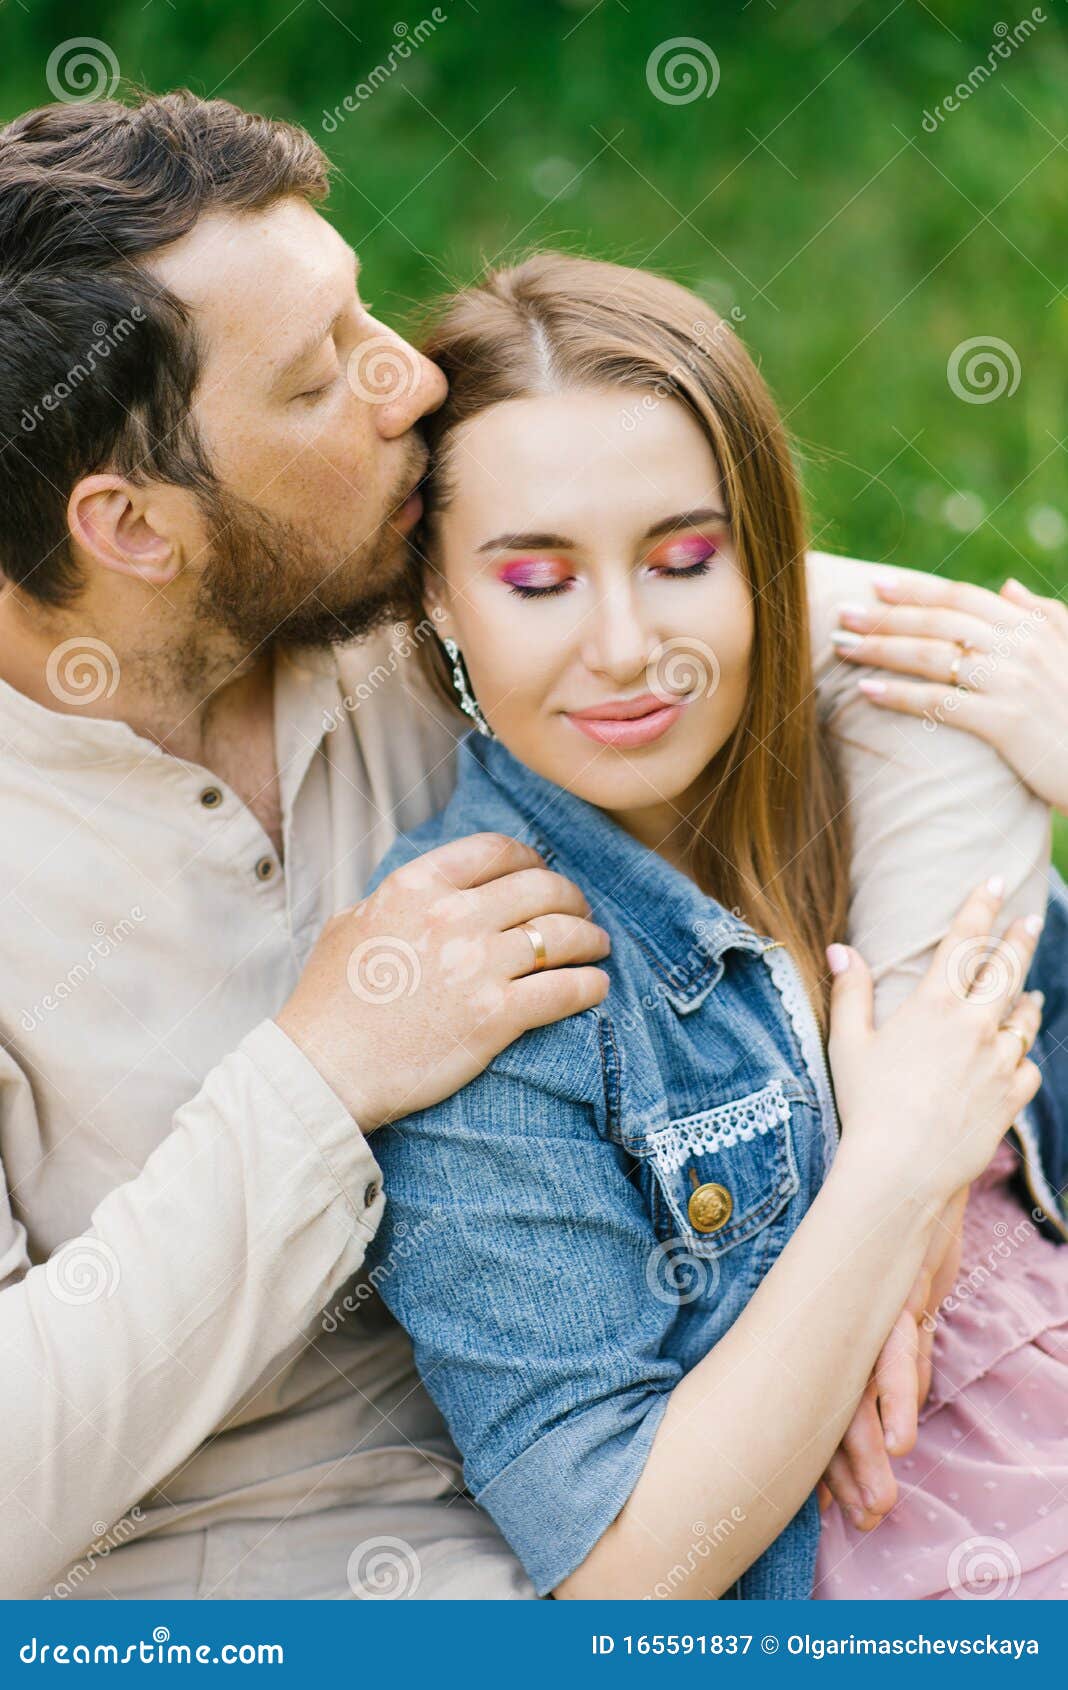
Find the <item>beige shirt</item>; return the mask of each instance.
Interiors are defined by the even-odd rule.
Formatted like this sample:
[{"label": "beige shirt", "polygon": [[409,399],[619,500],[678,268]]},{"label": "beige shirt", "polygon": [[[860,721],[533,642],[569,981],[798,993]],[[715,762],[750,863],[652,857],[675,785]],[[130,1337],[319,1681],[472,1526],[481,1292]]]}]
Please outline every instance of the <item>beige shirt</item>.
[{"label": "beige shirt", "polygon": [[[422,686],[392,630],[354,650],[279,660],[275,710],[284,817],[285,871],[252,813],[206,769],[171,757],[121,723],[46,710],[0,683],[0,779],[3,797],[3,919],[0,925],[0,1320],[0,1595],[351,1596],[350,1552],[400,1526],[421,1549],[422,1594],[530,1594],[489,1523],[463,1500],[461,1468],[437,1413],[415,1375],[407,1341],[355,1277],[384,1208],[375,1156],[328,1085],[274,1023],[327,916],[355,902],[398,826],[412,827],[448,799],[456,726]],[[816,554],[810,566],[820,703],[842,744],[857,830],[851,938],[878,969],[882,1010],[909,984],[969,883],[998,870],[1007,876],[1013,908],[1042,907],[1049,816],[984,746],[962,734],[879,712],[855,696],[856,669],[835,663],[827,640],[837,602],[866,597],[865,566]]]}]

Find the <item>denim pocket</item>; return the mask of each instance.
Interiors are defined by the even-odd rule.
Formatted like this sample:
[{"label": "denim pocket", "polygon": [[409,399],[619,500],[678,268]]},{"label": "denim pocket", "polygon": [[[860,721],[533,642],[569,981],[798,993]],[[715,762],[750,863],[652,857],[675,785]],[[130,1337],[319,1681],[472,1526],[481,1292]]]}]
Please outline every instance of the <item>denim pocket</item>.
[{"label": "denim pocket", "polygon": [[671,1233],[692,1255],[708,1258],[719,1256],[752,1237],[771,1222],[797,1192],[800,1184],[790,1133],[790,1100],[786,1083],[777,1078],[756,1091],[654,1129],[648,1136],[649,1163],[655,1178],[654,1220],[662,1236]]}]

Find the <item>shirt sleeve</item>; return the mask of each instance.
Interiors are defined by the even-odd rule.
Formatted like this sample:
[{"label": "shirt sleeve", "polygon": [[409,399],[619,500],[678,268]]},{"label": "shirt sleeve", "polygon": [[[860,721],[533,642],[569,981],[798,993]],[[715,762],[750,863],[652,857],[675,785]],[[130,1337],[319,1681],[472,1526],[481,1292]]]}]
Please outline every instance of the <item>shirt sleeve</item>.
[{"label": "shirt sleeve", "polygon": [[[197,1096],[174,1115],[173,1127],[134,1179],[112,1191],[95,1209],[88,1232],[61,1245],[46,1262],[32,1266],[6,1190],[0,1208],[0,1487],[6,1510],[0,1541],[0,1596],[37,1597],[74,1557],[179,1465],[219,1426],[240,1396],[313,1319],[338,1285],[360,1266],[383,1210],[379,1167],[357,1125],[312,1065],[274,1022],[265,1021],[210,1073]],[[32,1094],[25,1076],[6,1054],[0,1057],[0,1106],[12,1131],[34,1131]]]},{"label": "shirt sleeve", "polygon": [[872,586],[873,575],[905,572],[821,552],[807,558],[813,657],[821,718],[832,736],[848,790],[853,836],[851,899],[848,939],[874,971],[877,1021],[885,1020],[917,983],[969,889],[997,873],[1007,883],[1003,921],[1045,909],[1051,851],[1051,813],[986,742],[945,722],[935,723],[876,707],[857,691],[857,680],[881,671],[839,660],[831,643],[840,604],[882,605]]},{"label": "shirt sleeve", "polygon": [[378,1151],[388,1188],[387,1216],[371,1253],[370,1279],[413,1338],[417,1365],[464,1459],[466,1482],[518,1554],[539,1594],[549,1592],[585,1558],[628,1500],[682,1367],[665,1353],[665,1339],[677,1315],[677,1302],[649,1294],[657,1247],[646,1205],[631,1178],[624,1150],[601,1134],[597,1101],[580,1093],[585,1079],[600,1075],[599,1051],[573,1031],[586,1016],[523,1035],[489,1070],[445,1103],[382,1129]]}]

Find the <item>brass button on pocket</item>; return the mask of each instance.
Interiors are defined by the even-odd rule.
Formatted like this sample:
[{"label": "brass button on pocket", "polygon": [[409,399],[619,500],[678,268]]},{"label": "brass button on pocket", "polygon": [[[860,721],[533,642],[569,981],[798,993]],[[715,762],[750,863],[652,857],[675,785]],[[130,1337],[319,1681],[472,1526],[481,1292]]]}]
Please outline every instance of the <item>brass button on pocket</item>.
[{"label": "brass button on pocket", "polygon": [[699,1184],[696,1171],[691,1168],[690,1178],[693,1189],[688,1201],[687,1212],[690,1223],[697,1232],[707,1234],[720,1230],[730,1218],[733,1207],[733,1199],[728,1189],[720,1183],[709,1183]]}]

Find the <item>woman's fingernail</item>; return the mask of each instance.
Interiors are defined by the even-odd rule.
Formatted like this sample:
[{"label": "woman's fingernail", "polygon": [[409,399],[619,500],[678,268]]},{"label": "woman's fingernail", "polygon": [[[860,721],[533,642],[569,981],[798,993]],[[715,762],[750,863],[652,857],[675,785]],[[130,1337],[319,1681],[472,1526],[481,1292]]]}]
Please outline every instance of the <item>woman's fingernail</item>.
[{"label": "woman's fingernail", "polygon": [[898,585],[896,578],[890,575],[878,574],[873,577],[873,584],[876,590],[885,594],[889,594],[897,591]]},{"label": "woman's fingernail", "polygon": [[861,1495],[868,1509],[873,1510],[876,1504],[876,1499],[873,1492],[868,1487],[861,1486]]},{"label": "woman's fingernail", "polygon": [[833,975],[838,976],[848,970],[850,963],[849,953],[846,947],[836,942],[827,947],[826,954],[829,966]]},{"label": "woman's fingernail", "polygon": [[1024,926],[1029,936],[1036,937],[1041,933],[1044,925],[1044,920],[1043,916],[1036,914],[1032,914],[1025,918]]},{"label": "woman's fingernail", "polygon": [[849,618],[867,620],[873,613],[870,607],[852,603],[846,603],[839,606],[838,613],[840,619]]},{"label": "woman's fingernail", "polygon": [[857,1529],[862,1528],[866,1517],[864,1511],[858,1507],[849,1507],[848,1512],[849,1518]]},{"label": "woman's fingernail", "polygon": [[831,636],[834,644],[840,647],[852,649],[862,642],[863,636],[856,632],[843,629],[836,629]]},{"label": "woman's fingernail", "polygon": [[887,693],[887,683],[883,680],[871,678],[864,678],[857,682],[857,690],[869,697],[879,697]]},{"label": "woman's fingernail", "polygon": [[986,890],[992,897],[999,898],[1003,896],[1005,889],[1005,884],[1004,879],[1001,875],[997,875],[990,878],[986,884]]},{"label": "woman's fingernail", "polygon": [[1039,1010],[1045,1007],[1045,993],[1039,990],[1035,990],[1029,994],[1035,1007]]}]

